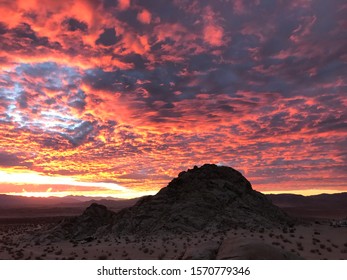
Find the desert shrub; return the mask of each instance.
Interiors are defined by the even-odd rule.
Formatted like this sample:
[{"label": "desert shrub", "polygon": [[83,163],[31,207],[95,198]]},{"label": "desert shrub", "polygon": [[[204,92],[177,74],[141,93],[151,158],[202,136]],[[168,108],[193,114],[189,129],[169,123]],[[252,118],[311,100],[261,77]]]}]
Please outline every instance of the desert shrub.
[{"label": "desert shrub", "polygon": [[164,259],[165,255],[165,253],[161,253],[158,257],[159,261],[160,260]]},{"label": "desert shrub", "polygon": [[316,238],[312,238],[312,242],[315,243],[320,243],[320,240]]},{"label": "desert shrub", "polygon": [[299,251],[303,251],[304,249],[304,248],[301,242],[297,242],[297,247]]},{"label": "desert shrub", "polygon": [[61,255],[63,251],[61,248],[60,250],[56,251],[55,254],[56,255]]},{"label": "desert shrub", "polygon": [[129,254],[125,251],[123,251],[122,256],[123,257],[127,257],[128,255]]}]

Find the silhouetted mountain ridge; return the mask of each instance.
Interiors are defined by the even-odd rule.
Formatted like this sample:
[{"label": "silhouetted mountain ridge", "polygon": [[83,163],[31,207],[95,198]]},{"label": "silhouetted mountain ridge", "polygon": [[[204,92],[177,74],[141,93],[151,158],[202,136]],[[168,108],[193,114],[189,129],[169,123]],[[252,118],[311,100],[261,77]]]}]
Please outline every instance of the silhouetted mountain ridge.
[{"label": "silhouetted mountain ridge", "polygon": [[319,218],[338,219],[347,217],[347,193],[337,193],[335,194],[324,194],[309,196],[295,195],[291,194],[287,194],[267,195],[268,198],[276,205],[291,215],[296,217]]},{"label": "silhouetted mountain ridge", "polygon": [[35,207],[43,207],[47,206],[51,207],[66,206],[80,206],[84,204],[90,205],[90,204],[98,200],[101,204],[105,203],[109,204],[112,202],[118,202],[127,201],[127,199],[116,198],[112,197],[96,197],[80,196],[50,197],[36,197],[16,196],[12,195],[0,194],[0,208],[12,208]]},{"label": "silhouetted mountain ridge", "polygon": [[[199,168],[195,167],[181,173],[155,195],[142,198],[133,206],[115,213],[97,204],[92,204],[81,216],[71,219],[62,223],[51,232],[54,236],[58,232],[59,238],[82,239],[94,232],[93,236],[104,236],[110,234],[116,236],[136,234],[147,235],[162,232],[171,233],[195,232],[207,229],[221,230],[239,226],[249,228],[281,226],[291,223],[291,219],[280,209],[272,204],[264,195],[253,190],[249,181],[239,172],[229,167],[206,164]],[[106,219],[99,219],[106,216]]]}]

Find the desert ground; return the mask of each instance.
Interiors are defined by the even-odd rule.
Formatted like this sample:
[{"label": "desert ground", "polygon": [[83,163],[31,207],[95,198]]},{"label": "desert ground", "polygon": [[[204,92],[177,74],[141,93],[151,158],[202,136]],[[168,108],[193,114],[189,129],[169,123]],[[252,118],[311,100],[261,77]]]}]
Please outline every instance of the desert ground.
[{"label": "desert ground", "polygon": [[54,260],[69,259],[240,259],[311,259],[347,260],[347,193],[313,196],[283,195],[267,196],[252,189],[250,182],[238,171],[228,167],[207,164],[181,173],[155,195],[127,201],[90,201],[76,202],[62,205],[61,201],[53,207],[45,201],[34,201],[41,206],[34,206],[31,201],[26,201],[27,207],[19,207],[23,201],[16,198],[4,196],[2,201],[7,201],[8,208],[0,208],[0,259],[50,259]]},{"label": "desert ground", "polygon": [[303,219],[292,227],[247,229],[239,228],[234,228],[227,231],[207,230],[200,232],[176,235],[158,234],[146,237],[132,236],[117,238],[110,236],[93,240],[48,242],[40,242],[31,238],[32,234],[42,231],[55,225],[62,218],[61,216],[50,217],[4,218],[0,219],[0,259],[18,259],[31,260],[48,259],[57,260],[66,259],[70,260],[77,259],[335,259],[347,259],[347,227],[331,227],[331,219],[322,218],[318,219],[308,218]]}]

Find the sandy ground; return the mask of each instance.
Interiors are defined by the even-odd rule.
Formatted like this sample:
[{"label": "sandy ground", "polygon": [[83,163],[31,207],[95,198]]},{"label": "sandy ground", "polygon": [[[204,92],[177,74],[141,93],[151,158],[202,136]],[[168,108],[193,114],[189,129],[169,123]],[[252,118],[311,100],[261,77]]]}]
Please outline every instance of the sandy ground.
[{"label": "sandy ground", "polygon": [[117,259],[181,259],[187,256],[187,252],[198,249],[201,251],[213,245],[217,250],[225,240],[236,238],[262,242],[297,255],[305,259],[347,259],[347,228],[335,228],[330,226],[328,220],[319,222],[313,222],[289,228],[260,229],[251,231],[243,229],[234,229],[227,232],[204,232],[175,236],[155,236],[143,238],[131,236],[118,239],[111,236],[85,243],[81,242],[67,241],[41,244],[22,238],[33,232],[43,231],[47,227],[52,225],[48,223],[40,223],[0,224],[0,259]]}]

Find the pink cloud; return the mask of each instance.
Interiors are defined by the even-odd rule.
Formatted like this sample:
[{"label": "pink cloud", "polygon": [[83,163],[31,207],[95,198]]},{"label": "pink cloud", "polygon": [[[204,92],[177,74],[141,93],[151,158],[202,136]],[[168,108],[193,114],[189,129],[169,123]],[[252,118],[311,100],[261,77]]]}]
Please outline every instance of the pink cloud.
[{"label": "pink cloud", "polygon": [[204,40],[209,44],[213,46],[222,46],[223,44],[223,37],[224,35],[223,28],[217,25],[209,24],[211,25],[206,25],[204,28]]},{"label": "pink cloud", "polygon": [[145,24],[149,24],[151,22],[151,18],[152,18],[151,14],[148,10],[144,9],[142,11],[138,13],[137,18],[141,23]]},{"label": "pink cloud", "polygon": [[118,6],[120,10],[125,10],[129,8],[130,6],[130,0],[118,0]]},{"label": "pink cloud", "polygon": [[203,19],[204,23],[203,32],[203,38],[205,42],[212,46],[216,47],[221,46],[227,42],[224,42],[224,30],[217,20],[218,19],[218,15],[213,11],[211,7],[208,7],[204,9]]}]

